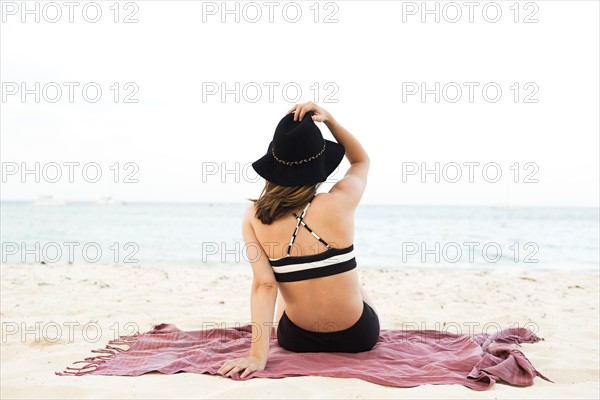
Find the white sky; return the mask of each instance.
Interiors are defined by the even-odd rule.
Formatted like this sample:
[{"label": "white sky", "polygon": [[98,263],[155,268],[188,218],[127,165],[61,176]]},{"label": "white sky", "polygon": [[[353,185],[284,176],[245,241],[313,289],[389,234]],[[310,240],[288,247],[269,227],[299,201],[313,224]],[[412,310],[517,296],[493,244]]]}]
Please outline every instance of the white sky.
[{"label": "white sky", "polygon": [[[599,3],[594,1],[544,1],[520,3],[518,23],[514,23],[514,1],[499,1],[487,7],[487,17],[494,18],[496,3],[503,13],[498,23],[486,22],[481,11],[488,2],[479,2],[470,24],[467,7],[459,2],[463,16],[456,24],[429,14],[424,24],[420,17],[421,2],[340,1],[319,3],[319,23],[314,23],[314,1],[295,3],[303,11],[299,23],[285,21],[281,11],[288,2],[277,2],[272,23],[268,21],[269,8],[262,1],[246,7],[246,20],[242,11],[247,2],[238,2],[240,23],[231,14],[223,24],[220,17],[221,2],[136,1],[126,9],[121,1],[120,19],[134,10],[138,23],[114,23],[113,1],[97,2],[103,13],[99,23],[89,23],[82,18],[83,1],[75,9],[73,24],[68,22],[68,8],[61,6],[63,16],[56,24],[44,20],[41,1],[39,24],[31,14],[21,23],[22,2],[3,2],[0,32],[2,97],[0,105],[1,153],[3,172],[1,200],[29,200],[45,194],[66,200],[95,200],[106,195],[124,201],[239,201],[259,195],[263,181],[254,181],[254,171],[245,167],[265,153],[278,121],[294,103],[285,98],[281,88],[290,82],[304,91],[300,101],[317,100],[362,142],[373,162],[364,203],[429,204],[599,206]],[[418,93],[403,101],[404,82],[426,83],[428,89],[454,82],[463,88],[463,97],[455,103],[429,95],[423,103]],[[402,179],[402,170],[423,163],[431,170],[438,162],[452,179],[457,172],[451,163],[461,164],[463,176],[459,183],[435,182],[433,174],[423,183],[419,174]],[[55,81],[64,91],[56,104],[27,94],[25,103],[10,91],[24,82],[29,89]],[[35,182],[35,175],[6,175],[15,166],[33,168],[36,162],[53,178],[52,162],[62,165],[63,178],[57,183]],[[233,89],[236,82],[250,89],[237,103],[231,93],[223,103],[219,94],[202,97],[206,82]],[[111,87],[117,81],[122,96],[133,91],[124,85],[133,81],[140,90],[133,96],[139,103],[114,102]],[[102,88],[102,96],[96,104],[84,101],[80,87],[94,81]],[[83,180],[81,164],[98,163],[103,177],[95,184]],[[483,100],[481,86],[491,82],[501,86],[503,96],[495,103]],[[483,164],[500,165],[502,176],[498,183],[488,183],[482,176]],[[127,163],[136,163],[138,183],[123,183]],[[69,103],[66,82],[78,82],[73,103]],[[72,184],[67,179],[69,162],[79,162]],[[469,103],[467,82],[476,82],[474,103]],[[472,184],[465,163],[478,162]],[[253,82],[263,89],[261,98],[253,103]],[[255,5],[261,8],[263,16],[256,24],[246,21],[255,16]],[[219,10],[203,22],[203,8]],[[523,102],[536,89],[537,104]],[[119,183],[114,183],[114,163],[119,162]],[[456,10],[447,5],[446,19],[453,18]],[[269,100],[268,83],[275,85],[274,98]],[[515,81],[519,88],[519,102],[513,101]],[[515,163],[519,163],[519,183],[514,182]],[[46,18],[53,18],[56,10],[46,7]],[[523,183],[531,172],[538,183]],[[321,22],[331,12],[336,23]],[[336,176],[340,178],[348,164],[345,160]],[[216,174],[203,177],[203,173],[217,167]],[[530,13],[537,23],[522,22]],[[329,130],[321,124],[322,133],[331,140]],[[419,9],[416,15],[407,15],[414,5]],[[286,14],[294,18],[294,3]],[[224,169],[235,170],[240,172],[222,175]],[[494,169],[488,169],[488,179],[495,177]],[[93,4],[86,15],[94,17]],[[50,85],[46,96],[55,96]],[[328,93],[338,102],[326,101]]]}]

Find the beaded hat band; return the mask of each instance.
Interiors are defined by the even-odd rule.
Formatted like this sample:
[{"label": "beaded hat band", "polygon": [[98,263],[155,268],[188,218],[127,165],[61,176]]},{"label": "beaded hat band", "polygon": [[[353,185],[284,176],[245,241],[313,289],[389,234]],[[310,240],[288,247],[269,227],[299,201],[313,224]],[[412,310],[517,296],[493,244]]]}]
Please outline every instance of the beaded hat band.
[{"label": "beaded hat band", "polygon": [[322,150],[318,153],[317,154],[302,160],[292,161],[286,161],[279,158],[275,155],[275,153],[274,146],[272,149],[272,154],[276,161],[285,165],[291,166],[292,165],[296,165],[311,161],[317,158],[322,155],[325,151],[326,146],[326,142],[324,140],[324,144]]}]

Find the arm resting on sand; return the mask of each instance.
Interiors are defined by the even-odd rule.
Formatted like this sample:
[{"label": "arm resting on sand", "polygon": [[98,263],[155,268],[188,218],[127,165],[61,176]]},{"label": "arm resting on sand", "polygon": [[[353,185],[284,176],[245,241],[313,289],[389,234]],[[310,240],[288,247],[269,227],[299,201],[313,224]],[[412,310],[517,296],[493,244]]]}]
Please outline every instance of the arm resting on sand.
[{"label": "arm resting on sand", "polygon": [[272,284],[266,284],[264,285],[253,285],[251,292],[251,310],[252,332],[252,342],[250,351],[250,355],[266,362],[268,358],[269,350],[269,344],[273,322],[274,310],[278,292],[277,286]]},{"label": "arm resting on sand", "polygon": [[259,245],[251,223],[251,219],[254,213],[253,205],[246,210],[242,225],[242,233],[247,248],[258,249],[258,254],[248,254],[253,271],[253,280],[250,299],[252,330],[252,340],[250,354],[246,357],[229,360],[222,365],[218,372],[226,376],[230,376],[235,373],[240,373],[241,379],[247,376],[252,372],[265,369],[269,352],[271,329],[278,290],[277,282],[267,256]]}]

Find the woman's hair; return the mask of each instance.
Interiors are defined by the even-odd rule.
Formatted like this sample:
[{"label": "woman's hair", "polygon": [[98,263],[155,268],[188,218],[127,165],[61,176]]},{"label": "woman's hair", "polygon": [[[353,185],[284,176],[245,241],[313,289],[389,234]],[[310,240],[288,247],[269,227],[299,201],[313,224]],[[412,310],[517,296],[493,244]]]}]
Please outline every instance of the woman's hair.
[{"label": "woman's hair", "polygon": [[264,224],[268,225],[280,218],[306,205],[314,196],[321,183],[303,186],[283,186],[275,184],[267,180],[265,185],[258,199],[248,199],[255,203],[256,217]]}]

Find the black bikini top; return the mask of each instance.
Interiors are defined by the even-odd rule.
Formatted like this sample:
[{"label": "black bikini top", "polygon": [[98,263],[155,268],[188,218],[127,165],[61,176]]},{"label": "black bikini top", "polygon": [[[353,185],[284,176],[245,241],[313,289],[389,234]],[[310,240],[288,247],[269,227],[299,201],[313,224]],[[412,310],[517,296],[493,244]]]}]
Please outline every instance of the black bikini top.
[{"label": "black bikini top", "polygon": [[[294,213],[297,220],[296,226],[288,246],[286,256],[275,259],[268,258],[274,271],[275,277],[278,282],[285,282],[298,281],[333,275],[348,271],[354,269],[357,265],[355,258],[353,245],[340,249],[332,247],[313,231],[303,220],[312,201],[312,199],[306,206],[300,216]],[[300,225],[304,226],[314,237],[327,247],[327,250],[318,254],[302,256],[291,256],[290,253],[294,242],[300,228]]]}]

